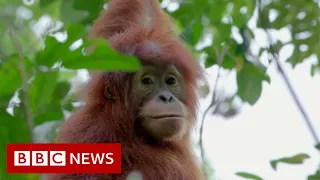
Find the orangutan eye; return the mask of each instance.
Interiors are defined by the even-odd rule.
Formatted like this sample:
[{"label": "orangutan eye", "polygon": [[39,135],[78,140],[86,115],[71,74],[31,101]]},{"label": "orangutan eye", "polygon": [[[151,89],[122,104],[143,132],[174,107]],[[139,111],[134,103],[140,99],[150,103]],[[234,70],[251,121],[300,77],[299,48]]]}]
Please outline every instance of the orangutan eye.
[{"label": "orangutan eye", "polygon": [[143,78],[142,81],[143,84],[148,85],[153,84],[153,81],[151,77],[147,76]]},{"label": "orangutan eye", "polygon": [[166,83],[166,84],[171,85],[172,85],[176,84],[176,80],[177,81],[175,77],[171,76],[167,78]]}]

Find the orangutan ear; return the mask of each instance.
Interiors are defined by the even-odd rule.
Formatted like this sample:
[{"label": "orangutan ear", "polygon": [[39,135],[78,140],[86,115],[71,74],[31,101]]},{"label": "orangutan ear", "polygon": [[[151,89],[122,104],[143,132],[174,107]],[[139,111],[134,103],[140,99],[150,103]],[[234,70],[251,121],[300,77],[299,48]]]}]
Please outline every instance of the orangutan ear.
[{"label": "orangutan ear", "polygon": [[113,90],[109,87],[106,86],[104,90],[104,94],[106,98],[111,100],[114,101],[116,100],[114,94]]}]

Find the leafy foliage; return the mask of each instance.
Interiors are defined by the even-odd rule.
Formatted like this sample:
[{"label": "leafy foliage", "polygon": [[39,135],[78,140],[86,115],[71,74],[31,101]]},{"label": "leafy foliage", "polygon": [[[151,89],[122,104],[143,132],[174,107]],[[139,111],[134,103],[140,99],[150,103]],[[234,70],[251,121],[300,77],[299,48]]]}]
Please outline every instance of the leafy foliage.
[{"label": "leafy foliage", "polygon": [[244,172],[239,172],[235,174],[237,175],[244,178],[248,179],[257,180],[264,180],[262,178],[256,175]]},{"label": "leafy foliage", "polygon": [[308,180],[316,180],[320,179],[320,169],[316,171],[315,174],[308,176]]},{"label": "leafy foliage", "polygon": [[303,154],[298,154],[294,156],[290,157],[280,158],[281,159],[272,160],[270,163],[273,169],[276,170],[277,170],[277,167],[278,163],[296,164],[302,164],[305,160],[310,158],[310,156],[306,154],[302,153]]},{"label": "leafy foliage", "polygon": [[315,147],[316,149],[320,150],[320,143],[318,144],[316,144]]},{"label": "leafy foliage", "polygon": [[264,72],[256,66],[255,66],[251,64],[244,65],[240,72],[238,72],[237,76],[238,88],[238,92],[239,96],[243,99],[246,99],[251,105],[255,104],[259,97],[260,97],[262,90],[262,82],[263,80],[269,82],[270,82],[270,80],[268,76],[266,76]]},{"label": "leafy foliage", "polygon": [[[263,27],[275,29],[279,30],[286,27],[290,28],[292,39],[286,42],[282,42],[280,47],[284,45],[289,43],[294,45],[293,55],[286,60],[294,67],[298,64],[302,63],[307,57],[314,55],[317,57],[318,63],[312,67],[311,71],[311,75],[314,68],[320,64],[320,55],[319,44],[320,36],[318,32],[320,27],[319,16],[319,9],[317,1],[306,1],[302,0],[294,1],[286,0],[280,1],[272,1],[263,7],[261,14],[263,15],[264,19],[260,19],[259,27]],[[268,20],[269,23],[264,23],[266,18],[270,17],[273,16],[274,18],[272,21]]]}]

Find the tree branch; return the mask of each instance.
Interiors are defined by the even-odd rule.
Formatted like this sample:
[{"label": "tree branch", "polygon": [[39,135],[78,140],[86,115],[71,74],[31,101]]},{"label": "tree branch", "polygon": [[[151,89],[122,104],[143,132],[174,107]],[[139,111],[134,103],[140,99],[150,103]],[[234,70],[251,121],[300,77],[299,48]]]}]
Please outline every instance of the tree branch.
[{"label": "tree branch", "polygon": [[[270,50],[276,63],[278,69],[280,74],[284,80],[285,83],[292,97],[305,121],[313,137],[314,141],[318,144],[320,143],[319,138],[318,138],[316,133],[315,130],[312,125],[311,120],[308,115],[306,111],[303,107],[299,99],[297,94],[294,89],[289,79],[289,78],[284,69],[281,65],[279,61],[278,54],[276,53],[275,52],[273,45],[270,45]],[[271,40],[271,36],[269,32],[267,32],[267,36],[268,36],[270,42],[272,42]]]},{"label": "tree branch", "polygon": [[[217,62],[218,66],[217,77],[215,80],[215,84],[213,89],[213,93],[211,102],[204,112],[201,123],[199,133],[199,140],[201,155],[202,162],[204,163],[206,162],[205,157],[205,153],[203,141],[203,136],[204,124],[205,118],[210,109],[216,105],[217,99],[217,87],[220,77],[221,65],[224,59],[224,57],[227,51],[227,46],[224,46],[223,51],[222,49],[221,55],[219,52],[217,48],[215,46],[214,49],[215,53],[217,57]],[[204,172],[206,177],[207,177],[207,173],[205,172]]]},{"label": "tree branch", "polygon": [[[273,45],[272,44],[272,37],[265,27],[263,27],[264,30],[267,34],[268,39],[269,43],[269,48],[277,67],[280,75],[281,75],[294,101],[298,108],[298,109],[303,117],[305,122],[306,123],[309,130],[310,131],[313,138],[316,143],[317,146],[318,144],[319,146],[320,142],[319,138],[318,138],[315,130],[312,125],[311,121],[306,111],[303,107],[299,99],[297,94],[294,89],[289,79],[289,78],[281,64],[279,60],[278,54]],[[261,9],[261,1],[260,3],[259,12],[260,16],[264,17]],[[264,22],[261,24],[269,24],[269,22]],[[260,18],[264,20],[266,18]]]}]

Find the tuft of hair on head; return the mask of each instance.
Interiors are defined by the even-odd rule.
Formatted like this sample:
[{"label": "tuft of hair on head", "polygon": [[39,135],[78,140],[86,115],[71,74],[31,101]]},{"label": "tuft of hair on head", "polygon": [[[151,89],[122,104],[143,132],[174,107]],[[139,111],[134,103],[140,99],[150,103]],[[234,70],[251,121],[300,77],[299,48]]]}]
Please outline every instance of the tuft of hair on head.
[{"label": "tuft of hair on head", "polygon": [[153,28],[155,25],[160,31],[163,30],[172,30],[173,28],[173,24],[170,17],[166,13],[165,14],[161,8],[160,3],[159,5],[158,0],[144,0],[144,8],[142,9],[141,16],[141,24],[143,28]]},{"label": "tuft of hair on head", "polygon": [[101,37],[109,39],[111,37],[115,35],[120,34],[130,29],[135,28],[149,29],[156,28],[161,31],[171,31],[173,28],[173,24],[169,15],[166,14],[161,8],[158,0],[111,0],[108,4],[108,8],[102,12],[102,13],[99,17],[95,22],[92,29],[94,29],[89,33],[89,37]]}]

